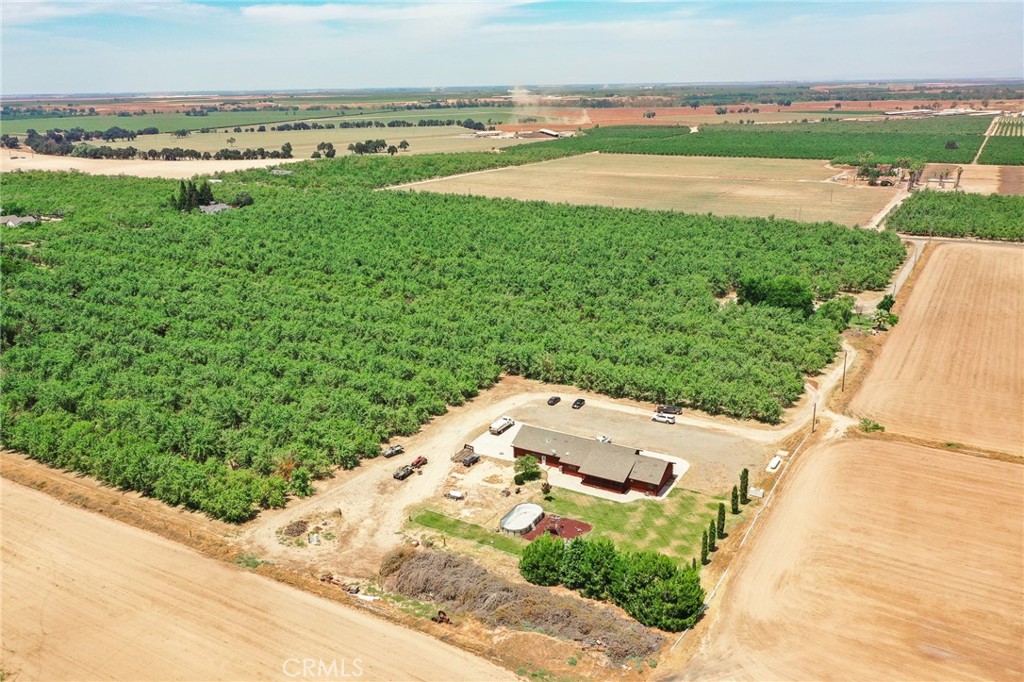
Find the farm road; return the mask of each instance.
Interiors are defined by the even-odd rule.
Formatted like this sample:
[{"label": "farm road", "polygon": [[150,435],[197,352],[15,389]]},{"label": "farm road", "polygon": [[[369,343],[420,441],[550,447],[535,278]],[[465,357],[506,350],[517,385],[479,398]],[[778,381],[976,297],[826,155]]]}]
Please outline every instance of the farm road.
[{"label": "farm road", "polygon": [[[451,455],[479,436],[496,417],[545,401],[550,395],[581,396],[588,400],[586,409],[594,407],[649,418],[655,406],[630,400],[613,399],[567,386],[546,384],[509,375],[474,399],[429,422],[416,434],[406,439],[395,439],[405,445],[406,453],[395,458],[367,460],[355,470],[338,472],[334,478],[318,483],[316,495],[293,502],[284,509],[266,511],[245,527],[242,542],[259,558],[276,561],[298,560],[299,555],[309,568],[359,579],[375,574],[384,555],[395,546],[408,517],[408,508],[444,493],[441,489],[452,466]],[[815,408],[822,414],[822,397],[842,379],[843,362],[841,356],[812,383],[806,383],[804,397],[785,413],[782,426],[755,425],[723,417],[699,416],[691,411],[677,417],[677,424],[718,431],[766,446],[788,437],[807,425]],[[341,517],[337,546],[345,547],[343,555],[332,543],[305,548],[300,555],[279,540],[278,531],[294,521]],[[393,480],[394,469],[421,455],[431,460],[419,473],[403,481]],[[855,349],[847,346],[849,364],[858,357]]]}]

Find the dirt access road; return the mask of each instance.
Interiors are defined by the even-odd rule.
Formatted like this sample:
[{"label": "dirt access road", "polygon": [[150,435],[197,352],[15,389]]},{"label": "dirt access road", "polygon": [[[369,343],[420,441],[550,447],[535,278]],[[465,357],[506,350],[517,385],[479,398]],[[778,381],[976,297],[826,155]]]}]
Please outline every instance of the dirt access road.
[{"label": "dirt access road", "polygon": [[[3,529],[2,668],[10,680],[277,680],[317,678],[375,680],[516,680],[514,674],[433,638],[219,562],[151,534],[58,501],[46,495],[0,479],[0,519]],[[314,660],[313,675],[302,675],[303,659]]]},{"label": "dirt access road", "polygon": [[799,458],[772,511],[732,569],[732,576],[710,609],[701,649],[681,673],[663,679],[839,680],[1020,679],[1024,673],[1024,611],[1020,608],[1024,584],[1024,527],[1019,516],[1024,498],[1024,466],[910,445],[869,440],[856,440],[818,444]]},{"label": "dirt access road", "polygon": [[1024,456],[1024,320],[1024,247],[1013,245],[944,242],[932,245],[934,250],[915,287],[915,292],[900,311],[901,318],[849,409],[853,415],[874,419],[891,431],[918,438],[957,443]]}]

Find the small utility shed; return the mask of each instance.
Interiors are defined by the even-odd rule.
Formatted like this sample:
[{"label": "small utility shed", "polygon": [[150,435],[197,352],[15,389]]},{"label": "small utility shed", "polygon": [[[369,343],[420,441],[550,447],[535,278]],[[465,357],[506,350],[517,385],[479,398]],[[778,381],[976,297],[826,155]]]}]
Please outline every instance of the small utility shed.
[{"label": "small utility shed", "polygon": [[214,203],[208,205],[200,206],[200,211],[206,214],[215,214],[232,209],[230,205],[222,203]]},{"label": "small utility shed", "polygon": [[513,441],[513,456],[517,458],[528,455],[536,457],[542,464],[559,468],[562,473],[582,478],[582,484],[622,493],[632,490],[655,494],[673,478],[673,466],[671,462],[643,455],[636,449],[617,444],[603,442],[528,425],[523,425]]}]

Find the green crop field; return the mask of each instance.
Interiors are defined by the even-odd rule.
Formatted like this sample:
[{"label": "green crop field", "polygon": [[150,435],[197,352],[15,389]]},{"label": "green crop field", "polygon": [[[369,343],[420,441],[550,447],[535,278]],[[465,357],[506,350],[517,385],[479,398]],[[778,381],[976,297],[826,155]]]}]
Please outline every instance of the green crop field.
[{"label": "green crop field", "polygon": [[[869,153],[874,162],[892,163],[900,159],[932,162],[969,163],[980,146],[990,121],[989,117],[948,117],[916,120],[858,121],[850,120],[802,124],[741,125],[729,124],[700,127],[699,132],[693,133],[686,127],[609,127],[588,131],[585,137],[567,141],[582,150],[642,154],[817,159],[827,159],[842,163],[855,163]],[[946,148],[952,142],[956,148]]]},{"label": "green crop field", "polygon": [[993,134],[996,136],[1015,137],[1024,137],[1024,118],[1016,116],[1014,117],[1001,117],[997,120],[995,129]]},{"label": "green crop field", "polygon": [[177,182],[64,174],[21,173],[4,176],[4,213],[63,213],[64,220],[5,230],[2,261],[5,291],[2,325],[2,441],[41,460],[229,520],[249,519],[260,507],[281,505],[287,493],[305,494],[305,474],[284,478],[294,465],[313,478],[373,455],[388,436],[415,433],[424,421],[477,394],[505,372],[651,401],[675,401],[712,412],[773,421],[801,394],[805,377],[829,363],[840,346],[832,317],[765,305],[720,305],[715,297],[752,278],[793,276],[824,299],[841,289],[882,288],[905,254],[896,234],[855,231],[840,226],[437,195],[371,191],[396,182],[542,159],[567,152],[562,146],[530,145],[495,154],[344,158],[294,165],[294,176],[272,176],[266,170],[227,175],[213,189],[218,200],[250,192],[254,205],[216,215],[178,213],[168,205]]},{"label": "green crop field", "polygon": [[1024,165],[1024,137],[996,136],[989,138],[979,159],[979,163],[993,165]]},{"label": "green crop field", "polygon": [[986,239],[1014,241],[1024,241],[1024,196],[983,195],[960,192],[938,192],[925,190],[916,193],[895,209],[886,219],[886,224],[889,229],[912,234],[957,237],[971,236]]}]

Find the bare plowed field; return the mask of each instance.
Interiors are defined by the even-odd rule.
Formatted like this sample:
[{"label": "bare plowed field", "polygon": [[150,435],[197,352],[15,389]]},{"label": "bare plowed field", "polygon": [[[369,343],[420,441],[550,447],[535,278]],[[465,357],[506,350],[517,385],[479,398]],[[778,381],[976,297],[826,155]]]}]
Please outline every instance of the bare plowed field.
[{"label": "bare plowed field", "polygon": [[514,675],[458,649],[424,635],[207,558],[161,538],[80,509],[66,506],[43,494],[4,480],[2,486],[3,562],[1,669],[13,680],[279,680],[283,679],[440,680],[515,680]]},{"label": "bare plowed field", "polygon": [[[1024,166],[973,165],[975,164],[962,165],[963,172],[958,189],[968,193],[987,194],[1024,194]],[[927,164],[922,177],[928,189],[953,191],[958,168],[957,164]],[[943,182],[937,181],[945,171],[948,179]]]},{"label": "bare plowed field", "polygon": [[415,190],[568,203],[671,210],[697,213],[788,218],[807,221],[834,221],[845,225],[866,224],[897,193],[895,188],[853,186],[828,181],[842,172],[828,167],[826,161],[659,156],[609,154],[589,154],[536,164],[447,178],[416,184]]},{"label": "bare plowed field", "polygon": [[1002,166],[1000,173],[999,193],[1006,194],[1020,195],[1024,194],[1024,166]]},{"label": "bare plowed field", "polygon": [[1019,680],[1024,672],[1024,613],[1020,607],[1024,581],[1024,526],[1021,522],[1024,466],[903,444],[861,440],[820,446],[805,453],[764,526],[757,531],[721,595],[720,607],[711,609],[701,649],[681,675],[687,679],[818,680],[936,680],[969,679]]},{"label": "bare plowed field", "polygon": [[855,415],[873,418],[892,432],[935,441],[952,442],[1019,455],[1024,453],[1024,261],[1024,249],[1016,246],[947,243],[938,245],[900,314],[901,318],[849,410]]}]

